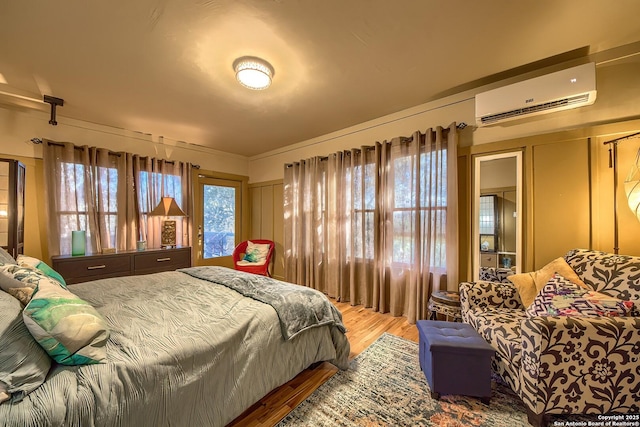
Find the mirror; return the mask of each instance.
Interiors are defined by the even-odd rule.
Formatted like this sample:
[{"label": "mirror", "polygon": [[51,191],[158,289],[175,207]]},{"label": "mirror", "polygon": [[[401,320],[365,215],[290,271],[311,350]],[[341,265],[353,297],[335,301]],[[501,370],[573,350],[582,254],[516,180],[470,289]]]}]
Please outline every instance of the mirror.
[{"label": "mirror", "polygon": [[472,229],[473,233],[473,280],[479,280],[481,270],[496,269],[504,274],[509,270],[515,273],[521,273],[522,260],[522,152],[515,152],[476,156],[474,166],[474,220]]}]

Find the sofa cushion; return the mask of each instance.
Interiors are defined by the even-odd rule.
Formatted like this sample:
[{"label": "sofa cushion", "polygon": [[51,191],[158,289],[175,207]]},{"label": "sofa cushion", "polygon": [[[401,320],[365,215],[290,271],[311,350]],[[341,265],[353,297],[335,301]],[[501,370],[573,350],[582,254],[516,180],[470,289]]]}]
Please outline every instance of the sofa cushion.
[{"label": "sofa cushion", "polygon": [[627,301],[631,301],[635,304],[631,311],[630,316],[640,317],[640,257],[620,255],[582,249],[576,249],[568,252],[565,256],[566,261],[581,279],[585,283],[598,292]]},{"label": "sofa cushion", "polygon": [[520,365],[520,322],[527,317],[525,311],[516,309],[494,309],[490,310],[474,310],[468,314],[468,323],[488,342],[505,358],[511,361],[518,369]]},{"label": "sofa cushion", "polygon": [[572,316],[613,317],[626,316],[634,305],[629,301],[625,301],[594,291],[585,289],[573,283],[561,275],[556,273],[543,288],[526,311],[528,317],[541,316]]},{"label": "sofa cushion", "polygon": [[539,270],[532,272],[523,273],[510,276],[506,278],[513,283],[517,288],[524,306],[526,307],[530,306],[534,299],[555,273],[559,273],[572,282],[588,290],[587,285],[583,282],[566,261],[561,256],[549,263]]},{"label": "sofa cushion", "polygon": [[497,363],[493,363],[494,369],[509,386],[518,394],[520,386],[519,373],[521,362],[521,349],[520,326],[521,321],[527,318],[525,311],[520,309],[498,308],[493,308],[488,310],[480,309],[475,309],[467,313],[467,322],[497,351],[494,358]]}]

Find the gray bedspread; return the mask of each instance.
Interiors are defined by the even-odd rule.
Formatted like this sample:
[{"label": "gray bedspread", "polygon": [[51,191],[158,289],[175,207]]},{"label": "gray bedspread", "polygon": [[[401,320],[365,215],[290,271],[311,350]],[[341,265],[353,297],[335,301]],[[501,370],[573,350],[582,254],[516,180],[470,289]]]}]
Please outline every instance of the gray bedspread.
[{"label": "gray bedspread", "polygon": [[180,272],[167,272],[149,275],[99,280],[70,286],[70,290],[93,305],[106,319],[111,329],[111,337],[107,344],[107,363],[98,365],[52,367],[45,383],[18,403],[0,405],[0,425],[25,427],[39,426],[224,426],[273,389],[286,382],[313,363],[326,360],[343,369],[348,367],[349,343],[337,323],[307,328],[288,340],[283,339],[278,315],[271,306],[244,296],[227,287]]},{"label": "gray bedspread", "polygon": [[225,286],[234,290],[245,296],[270,305],[274,308],[279,318],[283,336],[287,341],[310,328],[326,325],[335,325],[342,333],[346,332],[341,314],[333,304],[319,291],[298,285],[279,281],[268,277],[237,271],[223,267],[193,267],[178,270],[192,276]]}]

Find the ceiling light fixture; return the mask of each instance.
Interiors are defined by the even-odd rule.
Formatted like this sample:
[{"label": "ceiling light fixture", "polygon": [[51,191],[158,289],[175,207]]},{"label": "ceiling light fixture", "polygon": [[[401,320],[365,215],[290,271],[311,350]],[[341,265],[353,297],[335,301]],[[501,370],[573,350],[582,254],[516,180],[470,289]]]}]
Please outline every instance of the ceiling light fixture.
[{"label": "ceiling light fixture", "polygon": [[233,67],[238,81],[244,86],[250,89],[257,90],[263,90],[270,86],[273,77],[275,73],[273,68],[268,62],[256,57],[242,57],[234,60]]}]

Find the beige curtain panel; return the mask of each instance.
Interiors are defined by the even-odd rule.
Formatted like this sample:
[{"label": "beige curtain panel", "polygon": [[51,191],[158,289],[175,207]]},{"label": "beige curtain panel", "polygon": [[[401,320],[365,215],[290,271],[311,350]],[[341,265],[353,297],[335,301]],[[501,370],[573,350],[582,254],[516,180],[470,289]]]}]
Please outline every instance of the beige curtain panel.
[{"label": "beige curtain panel", "polygon": [[71,231],[84,230],[87,236],[87,254],[100,253],[103,248],[114,248],[121,251],[136,249],[137,240],[148,240],[148,247],[160,247],[160,218],[147,218],[147,213],[153,209],[164,195],[173,196],[188,216],[177,220],[177,245],[190,246],[193,210],[191,163],[171,162],[93,147],[79,146],[67,142],[43,141],[43,157],[48,221],[49,251],[52,256],[71,253]]},{"label": "beige curtain panel", "polygon": [[316,157],[285,166],[284,190],[285,262],[286,280],[317,289],[339,300],[359,304],[396,316],[405,315],[411,323],[426,318],[430,293],[442,287],[457,288],[458,281],[457,230],[457,128],[453,124],[445,129],[439,127],[423,133],[415,132],[410,138],[400,137],[367,147],[334,153],[327,157]]}]

